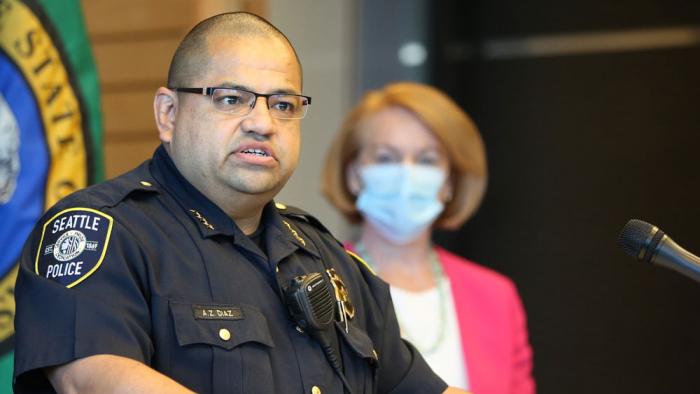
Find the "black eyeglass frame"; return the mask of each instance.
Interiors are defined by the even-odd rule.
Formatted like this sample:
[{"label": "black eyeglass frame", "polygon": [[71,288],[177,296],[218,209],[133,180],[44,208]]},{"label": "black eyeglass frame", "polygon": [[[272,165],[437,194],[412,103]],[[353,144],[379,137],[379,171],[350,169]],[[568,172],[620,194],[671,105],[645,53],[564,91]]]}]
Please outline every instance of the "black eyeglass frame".
[{"label": "black eyeglass frame", "polygon": [[[234,90],[249,93],[255,96],[255,99],[250,107],[250,111],[252,111],[257,103],[258,97],[264,97],[269,110],[269,98],[273,96],[294,96],[306,99],[308,101],[302,106],[307,108],[303,113],[303,116],[296,118],[279,118],[282,119],[303,119],[306,115],[308,111],[308,105],[310,105],[312,97],[308,96],[290,93],[278,93],[264,94],[238,88],[228,87],[204,87],[200,88],[184,87],[169,87],[169,89],[178,92],[191,93],[209,96],[213,96],[213,93],[218,89]],[[241,116],[248,115],[246,114]]]}]

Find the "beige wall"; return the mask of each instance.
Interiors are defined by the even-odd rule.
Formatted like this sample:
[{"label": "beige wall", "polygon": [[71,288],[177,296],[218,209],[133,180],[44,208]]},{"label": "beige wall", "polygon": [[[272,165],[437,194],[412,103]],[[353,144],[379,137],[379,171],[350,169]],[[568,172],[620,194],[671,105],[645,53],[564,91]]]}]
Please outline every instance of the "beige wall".
[{"label": "beige wall", "polygon": [[169,61],[179,41],[194,24],[205,17],[226,11],[247,10],[264,16],[281,29],[295,45],[304,66],[305,80],[304,92],[314,98],[309,114],[302,124],[302,158],[298,170],[277,200],[311,211],[342,238],[346,236],[347,228],[342,220],[320,195],[319,179],[322,162],[330,140],[349,105],[354,71],[354,42],[352,36],[355,23],[352,1],[334,0],[325,1],[299,0],[244,1],[240,0],[127,0],[123,1],[101,0],[83,0],[82,4],[100,78],[104,121],[105,171],[108,179],[134,167],[150,156],[159,142],[153,121],[152,102],[154,90],[165,83]]},{"label": "beige wall", "polygon": [[155,89],[165,83],[169,61],[180,39],[197,21],[209,15],[228,10],[245,9],[256,9],[244,1],[206,0],[202,1],[182,0],[127,0],[123,1],[101,0],[82,0],[88,33],[92,42],[95,59],[100,77],[104,123],[105,172],[107,178],[112,177],[132,168],[150,156],[159,142],[154,126],[152,107],[152,100]]},{"label": "beige wall", "polygon": [[320,219],[338,238],[347,239],[351,231],[345,222],[320,194],[320,176],[324,159],[330,142],[345,114],[352,104],[353,86],[356,72],[355,33],[356,28],[355,1],[335,0],[318,1],[314,0],[268,0],[268,18],[285,33],[294,44],[304,68],[304,92],[313,98],[309,113],[302,123],[302,154],[299,167],[288,184],[278,197],[279,201],[297,206],[310,212]]}]

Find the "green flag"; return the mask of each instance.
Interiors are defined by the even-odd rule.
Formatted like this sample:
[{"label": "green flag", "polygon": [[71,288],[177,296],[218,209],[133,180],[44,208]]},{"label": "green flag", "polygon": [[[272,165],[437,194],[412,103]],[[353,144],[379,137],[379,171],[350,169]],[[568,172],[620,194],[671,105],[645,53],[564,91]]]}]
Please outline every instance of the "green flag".
[{"label": "green flag", "polygon": [[0,228],[0,349],[0,393],[11,393],[14,326],[14,284],[20,251],[31,229],[46,209],[68,194],[103,178],[102,131],[98,80],[89,42],[86,33],[79,0],[0,0],[0,217],[2,221]]}]

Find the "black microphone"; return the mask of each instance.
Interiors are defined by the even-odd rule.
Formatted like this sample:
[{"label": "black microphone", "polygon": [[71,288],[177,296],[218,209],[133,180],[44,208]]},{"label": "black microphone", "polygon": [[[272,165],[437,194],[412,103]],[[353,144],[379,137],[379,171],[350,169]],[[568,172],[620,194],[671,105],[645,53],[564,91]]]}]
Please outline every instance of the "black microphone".
[{"label": "black microphone", "polygon": [[631,219],[623,228],[618,238],[618,245],[626,254],[641,261],[666,267],[674,270],[699,282],[700,282],[700,258],[692,254],[681,247],[677,244],[661,230],[657,227],[641,220],[635,219]]}]

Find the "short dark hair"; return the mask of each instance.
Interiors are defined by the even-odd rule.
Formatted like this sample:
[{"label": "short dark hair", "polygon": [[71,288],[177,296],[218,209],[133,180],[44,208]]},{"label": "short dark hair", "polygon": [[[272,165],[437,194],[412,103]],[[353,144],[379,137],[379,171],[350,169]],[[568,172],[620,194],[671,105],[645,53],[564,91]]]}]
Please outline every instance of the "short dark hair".
[{"label": "short dark hair", "polygon": [[278,29],[264,18],[248,12],[231,12],[215,15],[200,22],[190,30],[180,43],[174,54],[169,67],[167,87],[181,87],[189,83],[192,76],[200,72],[206,65],[208,58],[206,51],[208,38],[213,35],[220,34],[228,35],[232,38],[246,36],[260,36],[277,37],[287,43],[293,52],[300,70],[301,66],[297,53],[288,38]]}]

